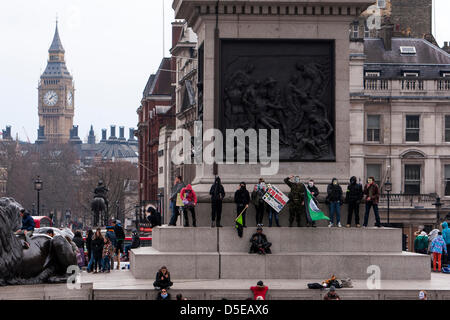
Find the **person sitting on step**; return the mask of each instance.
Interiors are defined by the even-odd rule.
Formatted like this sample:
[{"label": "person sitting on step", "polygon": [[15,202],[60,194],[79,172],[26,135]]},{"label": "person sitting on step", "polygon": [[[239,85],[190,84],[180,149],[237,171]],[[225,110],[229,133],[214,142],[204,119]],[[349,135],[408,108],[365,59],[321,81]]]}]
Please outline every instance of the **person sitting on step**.
[{"label": "person sitting on step", "polygon": [[252,236],[250,240],[251,244],[251,247],[249,253],[267,254],[271,254],[271,250],[270,248],[272,244],[271,243],[267,241],[267,237],[263,234],[263,230],[262,225],[258,225],[256,234],[255,232]]}]

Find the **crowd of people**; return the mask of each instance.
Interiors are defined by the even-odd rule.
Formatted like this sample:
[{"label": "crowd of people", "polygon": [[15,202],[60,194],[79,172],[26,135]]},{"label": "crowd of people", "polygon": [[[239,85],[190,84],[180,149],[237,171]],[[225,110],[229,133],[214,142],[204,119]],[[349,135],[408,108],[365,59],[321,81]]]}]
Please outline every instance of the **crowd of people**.
[{"label": "crowd of people", "polygon": [[108,273],[115,267],[114,262],[116,262],[116,269],[119,270],[121,261],[129,261],[129,250],[140,247],[140,238],[137,231],[133,229],[131,243],[124,247],[125,232],[119,220],[113,220],[112,225],[106,227],[106,232],[103,236],[102,230],[98,227],[95,231],[89,230],[84,238],[81,231],[75,231],[74,236],[71,240],[76,251],[78,267],[82,268],[85,267],[88,273],[96,273],[101,272]]},{"label": "crowd of people", "polygon": [[[330,217],[329,227],[342,227],[341,220],[341,208],[344,203],[348,204],[348,212],[346,224],[347,229],[351,227],[353,218],[357,228],[361,227],[359,210],[361,203],[365,202],[365,213],[362,227],[367,227],[371,208],[375,216],[375,227],[381,227],[378,205],[380,197],[380,188],[375,182],[374,177],[369,177],[364,187],[354,175],[347,186],[345,194],[337,178],[333,178],[327,189],[325,204],[329,207]],[[281,227],[279,219],[279,213],[263,199],[268,189],[268,183],[261,177],[258,182],[249,193],[246,182],[241,182],[234,193],[234,202],[236,206],[236,217],[242,215],[243,227],[247,228],[246,213],[251,203],[255,209],[255,226],[261,225],[265,214],[268,214],[269,227],[273,226],[274,219],[276,227]],[[190,184],[186,185],[183,181],[181,176],[177,176],[171,189],[170,200],[171,215],[169,226],[175,226],[179,216],[183,213],[185,227],[189,226],[188,211],[191,212],[193,228],[197,226],[195,208],[198,202],[196,193]],[[311,193],[314,202],[318,203],[319,190],[312,179],[306,183],[302,182],[299,176],[290,176],[283,180],[290,188],[288,206],[289,210],[289,227],[293,227],[295,219],[297,227],[301,227],[301,215],[306,213],[305,205],[306,189]],[[221,221],[222,217],[222,207],[225,196],[225,190],[218,175],[210,188],[211,208],[211,227],[222,227]],[[307,222],[307,227],[316,227],[314,220]]]},{"label": "crowd of people", "polygon": [[431,255],[433,271],[436,272],[448,271],[443,269],[443,267],[450,267],[450,229],[446,221],[441,224],[441,230],[435,228],[428,234],[422,229],[415,232],[414,247],[414,252],[422,254],[427,254]]}]

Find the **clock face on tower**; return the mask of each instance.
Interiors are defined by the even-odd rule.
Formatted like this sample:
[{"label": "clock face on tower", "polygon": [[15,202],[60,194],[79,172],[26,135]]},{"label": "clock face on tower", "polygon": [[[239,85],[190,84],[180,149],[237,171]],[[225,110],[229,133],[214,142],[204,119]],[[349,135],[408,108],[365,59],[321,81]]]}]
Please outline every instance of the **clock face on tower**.
[{"label": "clock face on tower", "polygon": [[57,103],[58,99],[58,96],[56,92],[52,90],[53,91],[48,91],[44,96],[44,103],[49,106],[53,106]]},{"label": "clock face on tower", "polygon": [[67,96],[67,105],[70,107],[74,106],[73,105],[73,95],[71,91],[68,91]]}]

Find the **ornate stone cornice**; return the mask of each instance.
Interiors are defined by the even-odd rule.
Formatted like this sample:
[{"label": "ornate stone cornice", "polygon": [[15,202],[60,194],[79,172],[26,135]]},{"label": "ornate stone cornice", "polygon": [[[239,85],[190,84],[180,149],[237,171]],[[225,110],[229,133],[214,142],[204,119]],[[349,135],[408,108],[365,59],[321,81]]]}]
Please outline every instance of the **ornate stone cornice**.
[{"label": "ornate stone cornice", "polygon": [[214,0],[174,0],[172,6],[175,12],[176,19],[185,19],[188,23],[188,25],[192,27],[200,16],[215,16],[217,2],[218,4],[218,10],[220,15],[244,15],[251,16],[266,15],[281,16],[345,16],[354,18],[366,10],[369,6],[373,4],[373,1],[361,0],[312,0],[308,1],[290,0],[283,0],[279,1],[275,0],[222,0],[218,1]]}]

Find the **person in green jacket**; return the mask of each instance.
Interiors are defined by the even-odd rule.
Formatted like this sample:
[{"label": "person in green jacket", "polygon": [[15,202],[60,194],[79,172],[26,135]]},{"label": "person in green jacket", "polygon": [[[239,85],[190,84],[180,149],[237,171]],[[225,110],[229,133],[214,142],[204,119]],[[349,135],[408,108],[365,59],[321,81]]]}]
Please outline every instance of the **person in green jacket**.
[{"label": "person in green jacket", "polygon": [[414,250],[416,253],[427,254],[427,252],[429,240],[427,235],[426,232],[422,231],[416,238],[414,242]]}]

